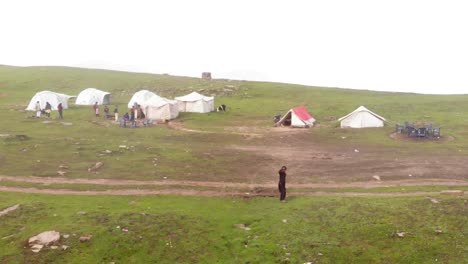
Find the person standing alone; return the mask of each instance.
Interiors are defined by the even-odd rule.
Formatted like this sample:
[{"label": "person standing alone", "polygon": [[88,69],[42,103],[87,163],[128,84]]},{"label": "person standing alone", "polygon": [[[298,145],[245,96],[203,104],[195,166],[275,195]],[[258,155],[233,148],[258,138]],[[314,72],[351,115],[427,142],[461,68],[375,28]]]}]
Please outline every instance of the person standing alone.
[{"label": "person standing alone", "polygon": [[280,194],[280,201],[282,202],[286,202],[285,197],[286,199],[286,172],[287,168],[286,166],[282,166],[280,170],[278,171],[279,175],[279,180],[278,187]]},{"label": "person standing alone", "polygon": [[58,107],[57,105],[57,108],[59,116],[59,119],[63,119],[63,108],[62,103],[59,103]]}]

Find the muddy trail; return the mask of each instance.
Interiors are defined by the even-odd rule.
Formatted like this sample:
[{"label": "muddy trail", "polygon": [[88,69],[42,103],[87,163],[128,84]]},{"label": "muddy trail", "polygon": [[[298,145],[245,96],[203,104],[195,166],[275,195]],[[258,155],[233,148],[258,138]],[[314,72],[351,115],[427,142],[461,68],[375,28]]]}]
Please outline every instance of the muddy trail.
[{"label": "muddy trail", "polygon": [[[133,195],[137,196],[150,195],[170,195],[193,196],[218,197],[236,196],[239,197],[272,197],[277,195],[276,190],[277,182],[270,182],[261,184],[220,182],[194,181],[177,181],[173,180],[153,181],[120,180],[112,179],[71,179],[60,177],[9,176],[0,176],[0,185],[2,181],[14,182],[19,184],[24,183],[40,184],[41,188],[1,186],[0,191],[9,192],[34,193],[46,194],[95,195]],[[288,183],[288,188],[299,189],[302,191],[289,191],[289,196],[401,196],[424,195],[434,195],[441,192],[426,192],[422,191],[408,192],[386,192],[382,193],[368,192],[334,192],[314,191],[314,189],[333,188],[365,188],[419,186],[437,186],[458,187],[468,186],[468,181],[459,180],[427,179],[417,180],[379,181],[340,183],[331,182],[329,183]],[[70,188],[75,184],[83,184],[105,186],[119,186],[123,187],[128,186],[128,188],[98,191],[94,190],[80,191],[69,189],[55,189],[46,187],[53,184],[70,184]],[[157,190],[139,189],[138,186],[146,187],[151,186],[156,186],[163,187]],[[214,188],[214,190],[200,190],[184,188],[176,188],[181,186],[196,188]],[[249,191],[229,190],[225,190],[225,188],[234,188],[243,189]]]}]

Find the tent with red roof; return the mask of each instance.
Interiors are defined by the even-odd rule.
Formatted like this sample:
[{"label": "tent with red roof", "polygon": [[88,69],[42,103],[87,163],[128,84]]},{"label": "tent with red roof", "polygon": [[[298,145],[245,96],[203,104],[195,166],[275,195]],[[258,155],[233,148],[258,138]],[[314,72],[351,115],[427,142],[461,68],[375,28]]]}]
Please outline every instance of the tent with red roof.
[{"label": "tent with red roof", "polygon": [[281,126],[302,127],[312,127],[316,121],[315,118],[310,115],[307,111],[304,106],[300,106],[291,109],[274,125],[277,126]]}]

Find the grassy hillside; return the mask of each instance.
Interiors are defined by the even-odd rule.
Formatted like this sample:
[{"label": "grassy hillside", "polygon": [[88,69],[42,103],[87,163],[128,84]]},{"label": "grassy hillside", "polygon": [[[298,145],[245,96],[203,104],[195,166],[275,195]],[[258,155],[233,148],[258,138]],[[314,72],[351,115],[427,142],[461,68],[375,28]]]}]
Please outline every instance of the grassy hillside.
[{"label": "grassy hillside", "polygon": [[[441,202],[436,204],[426,197],[374,198],[342,198],[338,197],[294,198],[286,204],[280,204],[273,198],[244,199],[240,198],[191,198],[164,196],[148,197],[109,197],[57,196],[0,193],[0,209],[16,204],[21,204],[18,210],[0,218],[0,263],[228,263],[463,263],[466,259],[466,203],[461,199],[446,197],[435,197]],[[45,248],[40,253],[32,253],[26,245],[29,237],[48,230],[54,230],[70,236],[56,243],[58,249]],[[79,236],[93,235],[89,242],[79,243]],[[250,230],[239,229],[236,224],[245,224]],[[62,245],[68,246],[67,250],[60,250]],[[399,232],[404,232],[403,238],[398,236]]]},{"label": "grassy hillside", "polygon": [[[344,149],[369,147],[386,150],[378,155],[383,158],[390,157],[397,151],[403,156],[413,157],[422,154],[426,155],[465,156],[468,152],[468,95],[423,95],[326,88],[274,83],[220,80],[206,81],[200,79],[173,76],[58,67],[18,67],[0,66],[0,118],[2,123],[0,133],[4,135],[0,140],[0,174],[19,175],[54,176],[59,165],[69,166],[68,177],[93,177],[139,179],[160,179],[167,176],[176,179],[219,179],[235,181],[242,181],[244,176],[239,176],[240,167],[251,168],[269,162],[258,163],[257,153],[237,151],[225,152],[235,145],[248,145],[269,146],[277,144],[281,137],[249,137],[258,132],[269,136],[273,116],[295,106],[305,105],[319,122],[319,126],[300,136],[302,140]],[[34,93],[43,90],[50,90],[75,96],[86,87],[95,87],[112,93],[111,99],[112,107],[118,104],[121,114],[135,91],[147,89],[169,98],[195,91],[216,96],[215,105],[225,104],[229,107],[226,113],[195,114],[183,112],[175,122],[187,129],[197,130],[205,133],[190,133],[161,126],[148,129],[119,129],[116,124],[94,117],[90,107],[78,107],[71,104],[71,108],[65,111],[63,122],[72,123],[67,126],[57,120],[57,113],[53,113],[51,120],[29,118],[33,113],[23,111]],[[396,140],[388,136],[394,131],[394,124],[406,120],[416,122],[432,122],[437,126],[442,126],[443,140],[420,143]],[[331,117],[341,117],[362,105],[390,120],[384,129],[339,129],[338,121],[327,121]],[[88,174],[87,168],[98,161],[104,162],[104,166],[97,176]],[[112,155],[103,155],[104,150],[112,150]],[[16,137],[16,135],[26,135],[26,140]],[[124,145],[129,148],[121,149],[119,145]],[[291,143],[293,148],[298,143]],[[247,174],[256,173],[248,170]]]},{"label": "grassy hillside", "polygon": [[[175,178],[191,178],[198,174],[208,179],[215,177],[234,177],[238,172],[237,166],[254,167],[257,163],[250,153],[231,152],[231,144],[262,145],[276,144],[267,138],[259,139],[246,139],[243,129],[249,133],[270,128],[274,114],[283,113],[293,106],[305,105],[320,124],[304,139],[344,148],[356,146],[385,147],[389,153],[399,152],[409,156],[421,152],[442,155],[466,155],[468,151],[468,95],[425,95],[375,92],[271,83],[221,80],[205,81],[194,78],[85,69],[54,67],[28,67],[24,68],[0,66],[0,118],[2,122],[0,134],[12,136],[0,138],[0,173],[10,175],[27,175],[46,176],[55,175],[58,167],[65,164],[69,169],[68,177],[93,177],[86,172],[88,167],[99,161],[105,164],[99,176],[107,178],[152,179],[162,174]],[[118,105],[122,114],[134,92],[144,88],[169,98],[194,91],[216,96],[215,104],[228,104],[228,111],[224,113],[196,114],[182,113],[176,122],[188,128],[213,134],[190,133],[161,126],[150,129],[119,129],[116,124],[94,117],[90,107],[78,107],[73,105],[64,113],[65,121],[73,124],[67,127],[57,120],[57,114],[53,112],[51,122],[30,118],[32,113],[23,111],[34,93],[43,90],[50,90],[75,96],[86,87],[94,87],[111,92],[112,107]],[[394,128],[394,123],[407,121],[433,122],[435,126],[442,126],[443,141],[419,143],[395,140],[389,137]],[[327,121],[329,117],[341,117],[362,104],[389,120],[385,129],[338,129],[338,121]],[[27,140],[20,140],[15,135],[26,135]],[[105,150],[113,151],[112,155],[102,155]],[[126,145],[129,149],[120,149],[119,145]],[[154,159],[158,160],[155,171]]]},{"label": "grassy hillside", "polygon": [[[59,194],[63,191],[77,191],[79,195],[53,195],[0,192],[0,211],[15,204],[20,204],[20,209],[0,217],[0,263],[336,263],[463,263],[467,257],[466,215],[466,196],[444,196],[436,193],[449,189],[467,190],[468,118],[468,95],[426,95],[364,91],[261,82],[219,80],[205,81],[196,78],[59,67],[20,67],[0,66],[0,189],[27,192],[31,190]],[[58,120],[55,111],[50,119],[30,117],[34,114],[23,110],[35,92],[49,90],[74,95],[89,86],[111,92],[111,110],[116,104],[122,114],[134,91],[147,89],[169,98],[195,91],[216,97],[215,105],[227,104],[228,112],[203,114],[183,113],[168,125],[159,124],[149,128],[119,128],[115,122],[95,117],[90,107],[71,106],[64,113],[64,120]],[[338,118],[363,105],[388,119],[386,127],[375,129],[341,129],[333,117]],[[429,122],[442,127],[442,138],[438,140],[409,140],[392,137],[395,123],[404,121]],[[272,128],[273,115],[303,104],[320,123],[312,129]],[[58,249],[45,248],[39,253],[32,253],[26,244],[28,238],[46,230],[55,230],[68,235],[57,243]],[[251,198],[251,194],[276,195],[277,168],[284,163],[288,165],[288,203],[279,203],[276,197]],[[128,191],[132,194],[161,190],[176,194],[198,194],[211,192],[225,197],[188,197],[165,195],[117,197],[106,191]],[[98,171],[88,171],[97,161],[104,164]],[[80,243],[78,237],[92,234],[91,241]],[[98,196],[85,196],[86,191],[97,191]],[[365,197],[342,197],[344,192]],[[235,224],[244,224],[249,230],[238,228]],[[57,171],[64,171],[66,175],[60,177]],[[230,192],[239,193],[231,198]]]}]

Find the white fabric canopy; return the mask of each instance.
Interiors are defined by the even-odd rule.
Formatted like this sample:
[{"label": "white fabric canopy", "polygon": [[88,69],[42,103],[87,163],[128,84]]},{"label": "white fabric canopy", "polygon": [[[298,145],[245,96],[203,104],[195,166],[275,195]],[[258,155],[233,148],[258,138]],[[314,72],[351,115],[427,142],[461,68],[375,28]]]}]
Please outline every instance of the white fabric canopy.
[{"label": "white fabric canopy", "polygon": [[140,105],[145,105],[142,103],[146,101],[150,98],[154,96],[160,97],[159,96],[152,92],[147,90],[140,90],[134,94],[128,104],[128,108],[132,108],[134,105],[136,103]]},{"label": "white fabric canopy", "polygon": [[160,120],[164,119],[168,120],[176,118],[178,116],[179,112],[176,101],[167,99],[159,96],[151,91],[145,90],[141,90],[134,94],[129,103],[128,102],[128,107],[131,108],[133,107],[135,103],[141,106],[145,115],[149,119]]},{"label": "white fabric canopy", "polygon": [[98,105],[109,104],[110,102],[110,93],[99,90],[95,88],[88,88],[84,90],[80,92],[80,93],[76,99],[75,104],[78,105],[94,105],[97,101]]},{"label": "white fabric canopy", "polygon": [[341,127],[343,128],[347,127],[354,128],[377,127],[383,127],[384,125],[385,118],[384,118],[369,110],[363,106],[361,106],[349,114],[337,120],[341,121]]},{"label": "white fabric canopy", "polygon": [[45,109],[46,103],[48,102],[51,104],[52,110],[57,110],[57,107],[61,102],[64,109],[68,109],[68,100],[73,97],[65,94],[57,93],[49,91],[43,91],[36,93],[32,98],[26,109],[26,110],[31,111],[35,111],[36,102],[39,102],[40,106],[41,109]]},{"label": "white fabric canopy", "polygon": [[179,97],[175,97],[175,99],[178,103],[179,111],[182,112],[192,112],[205,113],[209,112],[214,111],[214,97],[210,97],[204,96],[196,92],[193,92],[189,94],[184,96]]}]

